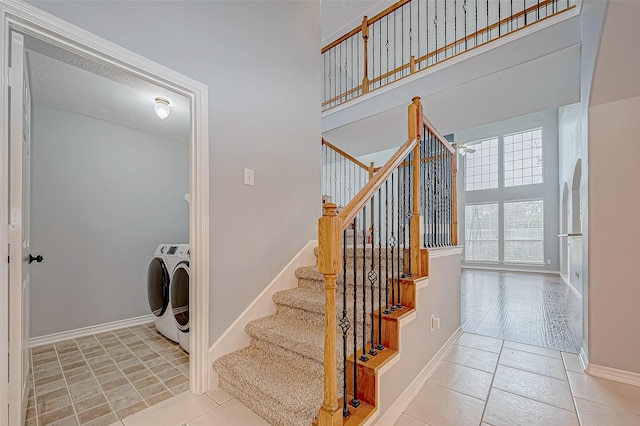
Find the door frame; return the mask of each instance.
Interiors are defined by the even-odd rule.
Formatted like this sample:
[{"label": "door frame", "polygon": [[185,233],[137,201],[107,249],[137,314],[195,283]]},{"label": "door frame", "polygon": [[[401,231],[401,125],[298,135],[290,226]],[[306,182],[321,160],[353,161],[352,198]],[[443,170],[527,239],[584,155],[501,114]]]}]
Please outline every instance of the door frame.
[{"label": "door frame", "polygon": [[[190,331],[190,390],[197,395],[208,390],[210,371],[208,363],[209,317],[209,240],[210,236],[209,187],[208,87],[201,83],[27,4],[16,0],[0,0],[0,66],[2,81],[6,83],[10,37],[10,29],[37,37],[46,41],[126,72],[184,96],[190,100],[191,114],[190,149],[190,220],[189,230],[191,250],[190,267],[191,278],[190,295],[191,326]],[[2,108],[0,126],[3,130],[0,139],[0,204],[8,206],[8,108]],[[9,392],[6,374],[8,363],[7,356],[0,356],[0,424],[4,426]],[[0,255],[8,257],[8,226],[0,226]],[[0,330],[0,353],[7,353],[8,329],[3,326]],[[0,318],[8,318],[8,302],[6,297],[0,297]],[[8,84],[0,84],[0,97],[3,105],[8,105]],[[0,211],[0,223],[8,224],[8,211],[3,207]],[[8,277],[8,263],[0,262],[0,276]]]}]

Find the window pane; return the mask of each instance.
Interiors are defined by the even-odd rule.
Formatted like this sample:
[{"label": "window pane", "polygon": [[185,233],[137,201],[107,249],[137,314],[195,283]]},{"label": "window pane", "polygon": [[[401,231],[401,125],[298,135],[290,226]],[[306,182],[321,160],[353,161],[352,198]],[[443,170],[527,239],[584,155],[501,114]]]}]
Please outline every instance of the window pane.
[{"label": "window pane", "polygon": [[470,261],[485,261],[498,262],[498,204],[484,204],[482,205],[465,205],[465,260]]},{"label": "window pane", "polygon": [[498,145],[498,138],[492,138],[486,140],[478,141],[467,144],[467,146],[476,151],[472,153],[468,153],[464,156],[465,168],[465,190],[490,189],[498,187],[498,157],[497,153]]},{"label": "window pane", "polygon": [[[544,264],[544,251],[543,200],[532,200],[534,201],[504,202],[504,261],[515,263]],[[531,180],[530,176],[527,181]]]},{"label": "window pane", "polygon": [[[522,179],[512,179],[505,174],[504,183],[505,187],[531,184],[538,183],[542,183],[543,179],[542,174],[542,128],[537,128],[504,136],[504,166],[505,170],[514,170],[513,176],[518,177],[525,177]],[[515,160],[507,166],[507,160]],[[523,171],[528,168],[530,171]]]}]

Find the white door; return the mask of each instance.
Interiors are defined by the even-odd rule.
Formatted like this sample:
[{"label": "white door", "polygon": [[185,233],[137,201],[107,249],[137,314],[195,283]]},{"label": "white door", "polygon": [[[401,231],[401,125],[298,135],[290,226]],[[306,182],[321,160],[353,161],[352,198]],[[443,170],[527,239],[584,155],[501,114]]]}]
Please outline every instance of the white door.
[{"label": "white door", "polygon": [[30,219],[30,166],[31,114],[30,95],[24,51],[24,37],[20,34],[11,31],[11,56],[9,72],[10,101],[9,110],[10,135],[9,142],[9,248],[9,425],[19,425],[24,424],[30,382],[28,378],[30,367],[28,325],[29,307]]}]

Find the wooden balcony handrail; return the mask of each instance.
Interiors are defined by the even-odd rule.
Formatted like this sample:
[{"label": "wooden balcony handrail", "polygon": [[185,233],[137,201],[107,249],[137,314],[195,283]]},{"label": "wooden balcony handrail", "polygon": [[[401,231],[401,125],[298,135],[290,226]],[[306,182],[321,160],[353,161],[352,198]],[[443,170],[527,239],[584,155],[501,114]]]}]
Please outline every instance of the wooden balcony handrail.
[{"label": "wooden balcony handrail", "polygon": [[[558,0],[542,0],[537,3],[475,31],[422,56],[418,57],[411,56],[410,61],[402,64],[394,69],[388,70],[383,74],[369,79],[367,63],[369,58],[367,52],[369,26],[414,0],[401,0],[371,18],[364,17],[361,25],[321,49],[321,53],[325,53],[356,34],[362,33],[364,58],[364,75],[362,79],[362,84],[332,98],[322,102],[321,106],[331,108],[335,102],[342,103],[342,99],[356,93],[356,98],[372,90],[380,88],[420,71],[428,68],[434,64],[428,65],[429,59],[436,57],[459,45],[475,39],[524,16],[526,21],[526,15],[558,2]],[[577,8],[575,4],[556,11],[541,18],[540,17],[515,29],[512,28],[508,31],[490,40],[483,41],[443,59],[447,60],[473,50],[491,41],[496,40],[562,13]],[[382,83],[386,79],[396,76],[399,72],[401,74],[398,78]],[[427,65],[419,68],[419,64],[426,61]],[[402,75],[408,68],[409,74]],[[378,87],[372,87],[379,83]],[[347,101],[351,99],[343,99]]]},{"label": "wooden balcony handrail", "polygon": [[354,219],[360,211],[370,200],[386,180],[395,170],[398,166],[414,148],[419,140],[414,138],[406,141],[387,162],[351,201],[342,209],[338,215],[341,221],[341,226],[340,231],[343,231]]},{"label": "wooden balcony handrail", "polygon": [[447,150],[452,153],[455,153],[455,149],[453,147],[450,142],[449,142],[439,133],[435,127],[427,117],[423,114],[422,119],[423,125],[431,132],[442,145],[444,145]]},{"label": "wooden balcony handrail", "polygon": [[326,146],[340,155],[344,157],[366,171],[368,171],[370,167],[366,165],[349,154],[337,147],[327,141],[323,138],[322,139],[322,144]]}]

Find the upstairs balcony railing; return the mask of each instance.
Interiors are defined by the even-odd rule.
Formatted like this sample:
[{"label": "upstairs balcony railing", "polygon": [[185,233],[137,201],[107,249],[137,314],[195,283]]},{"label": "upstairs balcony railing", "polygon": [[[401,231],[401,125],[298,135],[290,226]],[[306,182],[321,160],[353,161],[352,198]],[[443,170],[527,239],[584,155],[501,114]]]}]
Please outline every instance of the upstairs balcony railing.
[{"label": "upstairs balcony railing", "polygon": [[439,63],[575,7],[576,0],[402,0],[371,18],[364,17],[361,25],[328,45],[321,50],[323,61],[323,88],[322,111],[327,110]]}]

